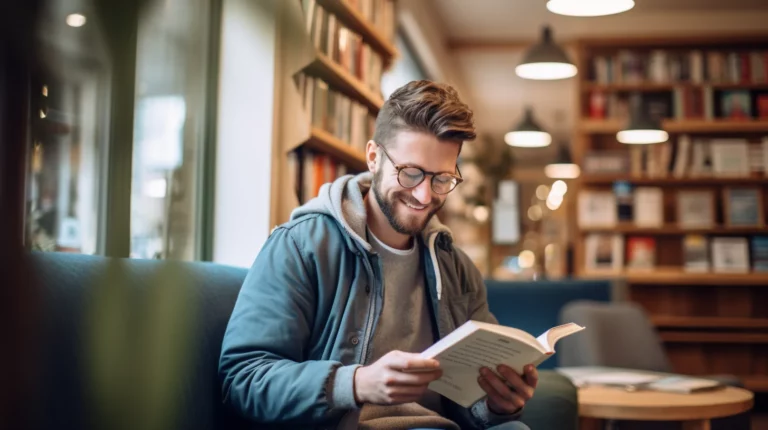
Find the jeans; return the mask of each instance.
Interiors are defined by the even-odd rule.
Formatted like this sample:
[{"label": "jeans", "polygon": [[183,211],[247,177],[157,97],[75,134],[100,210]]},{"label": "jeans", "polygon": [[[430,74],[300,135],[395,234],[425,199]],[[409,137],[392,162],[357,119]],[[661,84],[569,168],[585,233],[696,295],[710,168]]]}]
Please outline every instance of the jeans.
[{"label": "jeans", "polygon": [[[525,424],[521,422],[517,421],[513,421],[505,423],[492,427],[486,430],[530,430],[530,428]],[[439,429],[420,428],[410,429],[413,430],[437,430]]]}]

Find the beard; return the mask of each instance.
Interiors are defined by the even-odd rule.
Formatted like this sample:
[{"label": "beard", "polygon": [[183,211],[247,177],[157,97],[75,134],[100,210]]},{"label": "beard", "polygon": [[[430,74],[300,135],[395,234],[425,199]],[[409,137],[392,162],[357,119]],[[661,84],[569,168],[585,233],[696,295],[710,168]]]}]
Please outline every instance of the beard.
[{"label": "beard", "polygon": [[392,193],[390,198],[387,197],[381,188],[381,169],[374,173],[371,189],[378,204],[391,226],[396,231],[401,234],[413,236],[422,232],[432,218],[441,208],[445,202],[440,202],[438,198],[433,198],[429,205],[422,221],[416,216],[397,216],[395,204],[405,205],[406,202],[415,206],[423,205],[415,199],[405,190]]}]

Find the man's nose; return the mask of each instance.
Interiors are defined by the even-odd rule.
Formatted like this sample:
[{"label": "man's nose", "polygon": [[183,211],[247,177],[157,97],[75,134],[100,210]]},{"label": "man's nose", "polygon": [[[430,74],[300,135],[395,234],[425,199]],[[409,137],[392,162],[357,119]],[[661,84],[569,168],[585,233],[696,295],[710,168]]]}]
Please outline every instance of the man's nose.
[{"label": "man's nose", "polygon": [[432,198],[431,182],[428,176],[422,183],[412,189],[412,195],[418,200],[420,204],[425,205],[429,204],[431,202]]}]

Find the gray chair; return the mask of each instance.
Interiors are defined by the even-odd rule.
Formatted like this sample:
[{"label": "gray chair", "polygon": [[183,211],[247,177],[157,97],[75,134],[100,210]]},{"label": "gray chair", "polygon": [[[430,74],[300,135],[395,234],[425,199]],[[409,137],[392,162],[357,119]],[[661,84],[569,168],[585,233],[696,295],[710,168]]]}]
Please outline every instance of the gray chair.
[{"label": "gray chair", "polygon": [[[572,302],[563,307],[560,316],[560,323],[574,322],[587,328],[576,336],[568,337],[558,342],[558,351],[561,367],[598,366],[661,372],[672,372],[672,368],[664,349],[660,338],[643,308],[637,304],[629,302],[601,302],[580,300]],[[712,420],[712,429],[724,429],[733,430],[750,428],[749,412],[734,416]],[[679,423],[666,422],[662,423],[618,422],[613,425],[621,429],[670,429],[679,428]],[[707,378],[717,380],[726,385],[743,387],[743,383],[736,377],[729,375],[706,375]]]}]

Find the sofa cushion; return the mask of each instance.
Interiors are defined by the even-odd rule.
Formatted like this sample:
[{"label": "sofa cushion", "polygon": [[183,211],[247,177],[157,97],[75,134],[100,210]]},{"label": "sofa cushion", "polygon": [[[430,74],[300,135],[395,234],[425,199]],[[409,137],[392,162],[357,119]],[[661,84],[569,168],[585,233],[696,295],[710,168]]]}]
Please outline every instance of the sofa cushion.
[{"label": "sofa cushion", "polygon": [[[40,414],[41,428],[88,428],[90,424],[101,428],[98,411],[107,408],[110,419],[117,417],[140,426],[148,420],[167,423],[163,428],[206,429],[237,426],[222,407],[217,368],[223,334],[247,270],[208,263],[172,263],[150,260],[112,260],[101,257],[55,253],[31,253],[32,267],[42,290],[45,308],[43,355],[43,393],[45,397]],[[170,399],[167,404],[157,399]]]}]

